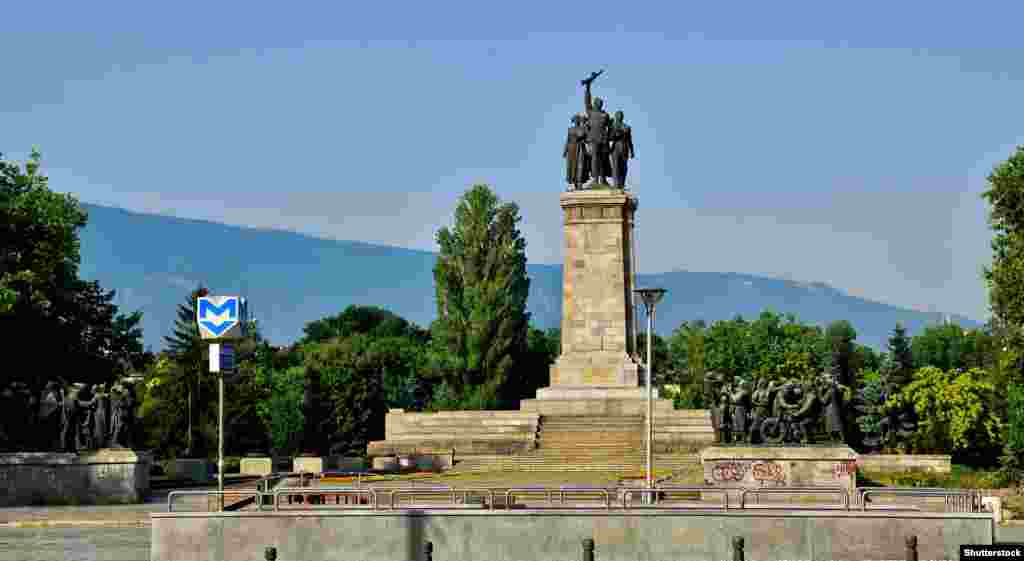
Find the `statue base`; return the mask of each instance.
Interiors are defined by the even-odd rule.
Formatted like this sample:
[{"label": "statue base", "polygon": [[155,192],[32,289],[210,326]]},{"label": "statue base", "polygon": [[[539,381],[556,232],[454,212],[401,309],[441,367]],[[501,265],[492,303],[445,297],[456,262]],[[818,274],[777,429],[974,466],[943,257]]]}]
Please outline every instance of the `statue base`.
[{"label": "statue base", "polygon": [[[857,453],[848,446],[840,444],[817,446],[714,446],[704,449],[701,453],[705,485],[728,488],[730,505],[737,504],[744,489],[770,491],[758,494],[751,491],[746,494],[746,503],[761,504],[776,502],[795,502],[843,504],[842,493],[848,493],[852,502],[855,497]],[[837,491],[816,493],[789,492],[785,494],[771,493],[770,489],[785,487],[819,487],[833,489]],[[706,500],[719,501],[722,493],[704,493]]]},{"label": "statue base", "polygon": [[103,504],[143,503],[150,490],[150,469],[153,459],[151,453],[125,449],[102,449],[80,453],[26,452],[0,454],[0,506]]}]

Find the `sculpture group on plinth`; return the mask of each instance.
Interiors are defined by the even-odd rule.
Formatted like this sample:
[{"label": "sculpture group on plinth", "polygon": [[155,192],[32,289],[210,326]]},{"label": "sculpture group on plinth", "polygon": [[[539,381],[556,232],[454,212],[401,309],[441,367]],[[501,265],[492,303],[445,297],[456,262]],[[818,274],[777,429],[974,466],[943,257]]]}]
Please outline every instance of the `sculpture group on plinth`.
[{"label": "sculpture group on plinth", "polygon": [[831,374],[823,374],[812,378],[772,380],[760,377],[756,382],[741,378],[728,379],[723,375],[713,372],[705,374],[704,385],[705,400],[709,403],[717,442],[724,444],[805,444],[829,442],[834,443],[844,442],[843,412],[844,404],[842,388]]},{"label": "sculpture group on plinth", "polygon": [[131,448],[134,443],[136,398],[134,384],[125,378],[110,385],[103,384],[69,383],[62,381],[50,381],[40,391],[34,392],[23,382],[13,382],[0,392],[0,443],[0,449],[7,451],[19,451],[78,452],[103,448]]},{"label": "sculpture group on plinth", "polygon": [[616,111],[612,118],[604,110],[604,101],[600,98],[591,98],[591,84],[601,74],[603,69],[580,82],[585,87],[584,112],[573,116],[563,151],[563,157],[566,161],[566,181],[572,189],[581,189],[590,179],[592,187],[607,185],[607,179],[612,177],[614,188],[625,189],[629,158],[636,158],[630,127],[625,124],[623,111]]}]

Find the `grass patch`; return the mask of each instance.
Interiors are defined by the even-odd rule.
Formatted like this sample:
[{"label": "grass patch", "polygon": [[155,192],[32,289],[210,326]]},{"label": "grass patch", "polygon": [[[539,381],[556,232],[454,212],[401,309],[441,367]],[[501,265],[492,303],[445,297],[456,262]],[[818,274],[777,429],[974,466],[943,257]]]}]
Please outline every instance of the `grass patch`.
[{"label": "grass patch", "polygon": [[1024,496],[1010,496],[1005,498],[1004,497],[1003,505],[1004,515],[1006,519],[1010,519],[1017,520],[1024,519]]},{"label": "grass patch", "polygon": [[978,469],[954,463],[949,474],[938,473],[922,470],[913,470],[902,472],[874,472],[858,470],[857,477],[857,485],[864,487],[890,486],[899,487],[926,487],[980,489],[994,489],[1007,487],[1009,483],[999,469]]}]

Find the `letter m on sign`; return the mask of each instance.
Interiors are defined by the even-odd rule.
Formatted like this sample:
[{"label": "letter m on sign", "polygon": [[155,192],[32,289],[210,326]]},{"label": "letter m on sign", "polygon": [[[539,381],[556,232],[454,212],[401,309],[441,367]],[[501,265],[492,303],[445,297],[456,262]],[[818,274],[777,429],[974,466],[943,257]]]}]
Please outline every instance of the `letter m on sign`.
[{"label": "letter m on sign", "polygon": [[237,296],[223,296],[215,297],[199,297],[197,304],[197,322],[202,339],[233,339],[241,336],[242,316],[244,300]]}]

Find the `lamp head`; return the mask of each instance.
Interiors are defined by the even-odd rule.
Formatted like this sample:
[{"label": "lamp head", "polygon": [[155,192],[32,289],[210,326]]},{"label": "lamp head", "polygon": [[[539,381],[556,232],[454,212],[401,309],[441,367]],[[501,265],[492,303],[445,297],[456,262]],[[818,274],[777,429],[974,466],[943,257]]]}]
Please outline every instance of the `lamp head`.
[{"label": "lamp head", "polygon": [[641,298],[648,312],[657,304],[659,303],[667,291],[662,288],[642,288],[634,290]]}]

